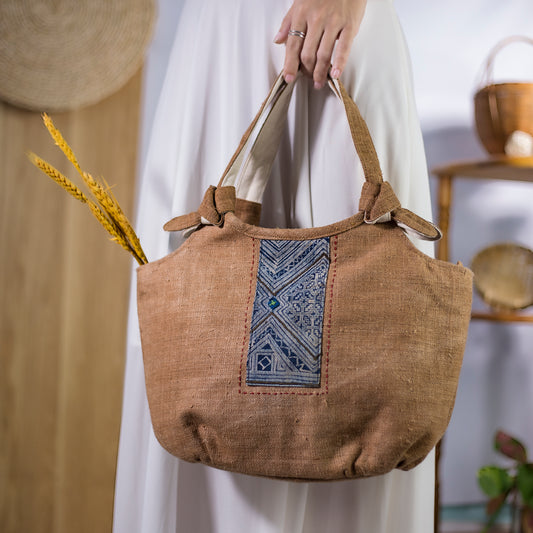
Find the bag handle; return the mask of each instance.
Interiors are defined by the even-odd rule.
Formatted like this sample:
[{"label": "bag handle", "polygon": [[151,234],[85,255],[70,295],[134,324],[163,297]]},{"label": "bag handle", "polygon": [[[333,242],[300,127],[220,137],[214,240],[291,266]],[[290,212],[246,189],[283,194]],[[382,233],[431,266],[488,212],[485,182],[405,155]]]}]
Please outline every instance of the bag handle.
[{"label": "bag handle", "polygon": [[[248,201],[260,203],[280,141],[280,132],[282,123],[286,118],[289,103],[295,81],[287,85],[281,73],[276,80],[257,114],[243,136],[239,145],[222,175],[217,188],[211,185],[206,192],[203,200],[197,211],[188,215],[178,216],[165,224],[164,229],[168,231],[177,231],[187,229],[189,234],[201,225],[208,224],[222,226],[225,213],[234,211],[237,197]],[[364,222],[371,224],[393,220],[401,227],[407,230],[411,230],[420,238],[433,241],[441,238],[441,232],[436,226],[402,207],[389,183],[383,181],[379,160],[368,128],[357,107],[340,81],[329,78],[328,83],[331,89],[343,102],[353,142],[361,163],[365,178],[360,198],[359,209],[363,214]],[[257,135],[252,135],[258,129]]]},{"label": "bag handle", "polygon": [[[219,181],[218,187],[233,186],[239,181],[243,181],[242,177],[254,159],[256,160],[255,167],[259,168],[268,165],[268,169],[263,169],[267,179],[280,142],[280,135],[275,133],[280,131],[285,121],[294,84],[287,85],[281,74],[275,81],[261,107],[244,134],[236,150],[221,177]],[[251,187],[255,172],[249,172],[250,176],[239,185],[247,190]],[[253,201],[260,202],[262,196],[256,195]],[[259,152],[258,145],[264,149]],[[243,198],[248,198],[249,194],[245,194]]]},{"label": "bag handle", "polygon": [[[236,186],[238,198],[260,203],[280,141],[280,132],[286,119],[287,111],[295,81],[287,85],[281,73],[274,83],[262,106],[241,140],[240,144],[222,175],[217,187]],[[361,161],[366,182],[379,186],[384,183],[378,157],[367,127],[355,103],[350,97],[340,81],[329,78],[328,85],[337,97],[343,102],[355,148]]]},{"label": "bag handle", "polygon": [[479,86],[482,87],[493,84],[494,79],[493,75],[495,58],[500,53],[502,49],[513,43],[520,42],[533,45],[533,38],[520,35],[515,35],[503,39],[496,44],[490,51],[486,61],[484,69],[481,75],[481,80]]}]

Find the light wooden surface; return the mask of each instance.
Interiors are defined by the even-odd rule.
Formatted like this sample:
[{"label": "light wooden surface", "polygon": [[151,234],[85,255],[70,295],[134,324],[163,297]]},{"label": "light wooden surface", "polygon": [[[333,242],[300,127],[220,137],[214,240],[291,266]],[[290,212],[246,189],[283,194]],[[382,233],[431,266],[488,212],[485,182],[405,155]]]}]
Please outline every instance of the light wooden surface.
[{"label": "light wooden surface", "polygon": [[[127,311],[131,260],[129,255],[112,242],[84,206],[73,199],[31,165],[24,154],[29,148],[74,178],[75,172],[48,136],[38,113],[26,112],[0,102],[0,303],[0,530],[4,533],[98,533],[111,531],[114,479],[120,419]],[[139,112],[140,78],[140,73],[118,93],[99,104],[79,111],[51,116],[74,150],[83,168],[115,185],[114,192],[126,212],[132,216]]]}]

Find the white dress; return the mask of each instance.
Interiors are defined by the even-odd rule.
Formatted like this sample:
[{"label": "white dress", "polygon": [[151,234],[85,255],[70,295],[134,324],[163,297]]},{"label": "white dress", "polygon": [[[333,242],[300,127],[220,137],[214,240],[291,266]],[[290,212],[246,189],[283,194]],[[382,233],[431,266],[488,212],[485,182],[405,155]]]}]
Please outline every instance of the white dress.
[{"label": "white dress", "polygon": [[[116,485],[114,533],[429,533],[433,531],[434,454],[411,472],[398,471],[370,479],[324,483],[293,483],[243,476],[180,461],[164,452],[152,433],[146,397],[134,294],[134,278],[130,314],[123,414]],[[187,0],[184,5],[159,104],[140,190],[137,229],[149,260],[165,256],[176,243],[161,227],[171,217],[196,210],[208,185],[216,183],[283,64],[284,47],[271,42],[292,0]],[[317,91],[303,78],[296,83],[286,126],[263,205],[265,224],[294,227],[322,226],[355,214],[363,178],[341,104],[327,88]],[[426,162],[413,98],[409,58],[392,0],[370,0],[342,80],[366,119],[379,155],[385,179],[391,182],[402,205],[427,218],[431,218]],[[425,243],[420,243],[427,254],[433,249]]]}]

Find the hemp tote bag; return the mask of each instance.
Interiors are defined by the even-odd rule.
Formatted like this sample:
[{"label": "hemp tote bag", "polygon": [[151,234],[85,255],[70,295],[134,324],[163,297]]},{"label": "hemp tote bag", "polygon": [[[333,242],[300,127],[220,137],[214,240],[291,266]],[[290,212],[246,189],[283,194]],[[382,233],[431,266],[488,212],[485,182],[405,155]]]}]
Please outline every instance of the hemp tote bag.
[{"label": "hemp tote bag", "polygon": [[293,84],[287,85],[280,75],[244,137],[217,187],[209,187],[197,212],[173,219],[164,228],[173,231],[189,229],[190,237],[172,254],[138,268],[138,309],[149,407],[156,437],[164,448],[181,459],[245,474],[295,480],[333,480],[380,475],[396,468],[407,470],[420,463],[445,432],[453,407],[470,316],[473,273],[463,267],[424,256],[408,239],[405,230],[434,241],[441,235],[437,228],[400,205],[390,185],[384,182],[372,140],[358,109],[341,84],[330,80],[330,86],[344,104],[353,139],[366,176],[358,213],[333,225],[307,229],[276,229],[257,226],[261,198],[279,142],[280,124],[285,118]]}]

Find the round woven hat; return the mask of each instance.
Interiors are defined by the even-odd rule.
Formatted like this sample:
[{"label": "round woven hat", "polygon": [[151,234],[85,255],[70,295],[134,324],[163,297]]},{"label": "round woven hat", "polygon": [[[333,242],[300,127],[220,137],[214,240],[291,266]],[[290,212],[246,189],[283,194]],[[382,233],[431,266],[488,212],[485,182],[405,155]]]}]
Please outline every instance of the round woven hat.
[{"label": "round woven hat", "polygon": [[67,111],[97,102],[121,88],[141,66],[146,48],[150,38],[155,17],[155,0],[0,0],[0,98],[20,107],[36,110]]}]

